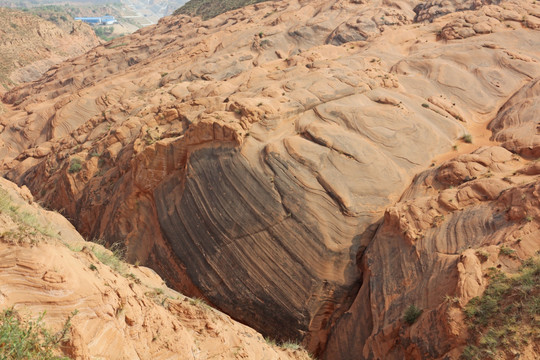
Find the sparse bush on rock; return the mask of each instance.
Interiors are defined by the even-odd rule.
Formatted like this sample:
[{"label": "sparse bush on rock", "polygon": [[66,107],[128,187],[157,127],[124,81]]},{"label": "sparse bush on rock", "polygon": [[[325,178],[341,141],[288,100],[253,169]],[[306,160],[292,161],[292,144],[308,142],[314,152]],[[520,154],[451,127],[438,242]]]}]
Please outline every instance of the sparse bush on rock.
[{"label": "sparse bush on rock", "polygon": [[73,158],[70,163],[70,166],[68,171],[71,173],[75,173],[79,172],[82,168],[82,164],[80,159],[76,158]]},{"label": "sparse bush on rock", "polygon": [[414,305],[410,305],[405,312],[404,316],[404,320],[407,324],[411,325],[414,324],[419,317],[422,313],[421,309]]},{"label": "sparse bush on rock", "polygon": [[66,341],[71,324],[71,318],[78,312],[74,311],[64,324],[63,328],[58,332],[53,334],[44,326],[43,321],[44,313],[39,316],[36,320],[29,320],[24,318],[13,308],[3,310],[0,316],[0,359],[11,360],[25,359],[40,360],[61,360],[70,358],[60,356],[59,347],[62,342]]}]

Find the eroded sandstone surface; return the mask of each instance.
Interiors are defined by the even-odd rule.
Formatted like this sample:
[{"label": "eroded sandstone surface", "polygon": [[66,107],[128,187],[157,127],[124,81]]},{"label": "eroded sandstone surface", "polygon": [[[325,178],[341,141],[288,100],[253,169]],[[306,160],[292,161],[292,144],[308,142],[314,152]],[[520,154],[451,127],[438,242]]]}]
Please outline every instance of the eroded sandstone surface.
[{"label": "eroded sandstone surface", "polygon": [[[524,260],[536,256],[539,249],[539,172],[531,169],[532,165],[502,147],[482,147],[470,154],[460,155],[418,175],[399,202],[386,210],[383,222],[362,259],[364,281],[354,304],[342,318],[333,332],[327,354],[338,354],[341,359],[356,359],[359,353],[365,358],[395,359],[408,358],[459,358],[463,347],[470,343],[462,309],[473,297],[481,295],[489,280],[485,275],[489,268],[497,268],[509,273],[515,272]],[[410,304],[423,310],[418,320],[411,327],[404,322],[403,315]],[[539,353],[538,342],[521,355],[532,360]],[[507,256],[501,251],[502,246],[511,249],[512,256]]]},{"label": "eroded sandstone surface", "polygon": [[196,299],[189,298],[167,287],[162,279],[151,269],[122,263],[112,253],[101,246],[84,240],[64,217],[57,213],[45,210],[35,203],[28,189],[21,189],[4,179],[0,179],[0,309],[12,308],[25,318],[35,319],[43,313],[46,326],[56,332],[72,313],[71,325],[68,329],[68,341],[61,346],[62,352],[73,359],[181,359],[196,358],[233,359],[243,358],[258,359],[310,359],[309,355],[301,349],[286,349],[270,344],[258,333]]},{"label": "eroded sandstone surface", "polygon": [[[208,21],[178,15],[162,19],[159,24],[96,48],[85,55],[52,68],[37,82],[11,91],[2,98],[9,110],[2,117],[1,149],[4,176],[26,186],[46,205],[62,211],[86,237],[126,244],[128,260],[152,267],[175,289],[202,297],[232,316],[265,334],[283,340],[298,339],[319,356],[323,353],[330,334],[328,357],[442,356],[461,343],[448,335],[438,344],[421,344],[418,335],[442,315],[440,291],[457,292],[459,258],[466,246],[499,245],[503,240],[492,228],[509,222],[503,214],[496,224],[478,226],[488,214],[456,230],[458,241],[430,227],[440,210],[428,212],[432,188],[421,199],[411,198],[424,218],[396,231],[401,215],[409,216],[408,210],[396,210],[414,188],[416,181],[437,155],[450,152],[458,142],[461,152],[503,141],[506,150],[480,149],[472,157],[498,157],[512,157],[508,150],[532,157],[537,145],[535,109],[540,68],[540,38],[537,31],[538,5],[529,1],[513,1],[451,9],[446,15],[424,18],[416,1],[338,1],[271,1],[226,13]],[[417,333],[399,334],[401,313],[412,299],[432,310],[433,318],[425,311]],[[484,211],[490,212],[505,186],[463,184],[474,200],[478,190],[491,201]],[[427,172],[443,171],[444,166],[469,169],[468,159],[457,164],[437,166]],[[462,213],[444,206],[445,221],[456,211],[454,224]],[[472,132],[473,144],[460,144],[458,139]],[[475,244],[465,235],[471,226],[478,234]],[[535,197],[535,192],[516,186],[514,191]],[[469,203],[456,201],[456,205],[471,212]],[[485,127],[492,120],[493,139]],[[418,286],[403,294],[403,286]],[[444,326],[434,336],[450,331]],[[390,346],[398,338],[404,345]],[[437,295],[426,296],[433,286]],[[537,236],[530,246],[538,248]]]}]

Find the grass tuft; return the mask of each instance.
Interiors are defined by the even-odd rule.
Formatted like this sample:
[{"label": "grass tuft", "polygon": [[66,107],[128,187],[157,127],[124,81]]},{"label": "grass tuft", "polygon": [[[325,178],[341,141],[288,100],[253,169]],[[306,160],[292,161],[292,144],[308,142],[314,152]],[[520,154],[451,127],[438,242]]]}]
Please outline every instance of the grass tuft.
[{"label": "grass tuft", "polygon": [[481,250],[477,250],[475,253],[475,254],[478,258],[482,264],[483,263],[486,262],[489,258],[489,253],[485,251]]},{"label": "grass tuft", "polygon": [[288,341],[281,344],[280,347],[284,349],[295,350],[300,350],[304,348],[298,343],[293,341]]},{"label": "grass tuft", "polygon": [[[38,233],[50,237],[58,237],[58,233],[51,228],[49,224],[43,225],[41,224],[36,215],[26,211],[20,211],[20,207],[14,204],[8,192],[3,189],[0,189],[0,213],[3,213],[9,216],[13,221],[19,225],[19,228],[17,232],[9,232],[12,238],[17,238],[21,239],[26,238],[30,235],[35,235]],[[6,236],[8,233],[4,233]]]},{"label": "grass tuft", "polygon": [[473,142],[472,137],[472,135],[470,134],[466,134],[461,137],[461,139],[466,143],[471,143]]},{"label": "grass tuft", "polygon": [[124,275],[126,271],[126,265],[124,261],[125,251],[121,243],[115,243],[110,247],[109,251],[105,249],[101,249],[94,246],[92,247],[92,251],[99,261],[108,266],[118,273]]}]

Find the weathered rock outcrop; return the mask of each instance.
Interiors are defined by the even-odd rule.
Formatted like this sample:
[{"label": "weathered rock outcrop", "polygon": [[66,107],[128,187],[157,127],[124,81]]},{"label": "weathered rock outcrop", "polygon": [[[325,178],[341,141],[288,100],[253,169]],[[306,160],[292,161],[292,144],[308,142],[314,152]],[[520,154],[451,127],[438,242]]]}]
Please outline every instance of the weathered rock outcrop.
[{"label": "weathered rock outcrop", "polygon": [[498,5],[483,6],[476,11],[463,11],[456,14],[454,18],[443,27],[440,32],[439,37],[446,40],[461,39],[473,36],[499,31],[504,28],[518,29],[524,27],[528,27],[532,29],[537,29],[540,25],[539,9],[535,4],[525,3],[518,1],[508,1]]},{"label": "weathered rock outcrop", "polygon": [[300,349],[285,349],[268,344],[261,335],[196,299],[191,299],[171,289],[150,269],[122,263],[101,246],[85,241],[67,220],[57,213],[43,210],[32,199],[30,194],[4,179],[0,179],[0,309],[13,308],[25,317],[34,318],[45,312],[44,323],[55,331],[61,327],[70,314],[75,313],[70,322],[68,341],[61,348],[71,359],[177,359],[200,358],[231,359],[245,358],[256,359],[309,359],[308,353]]},{"label": "weathered rock outcrop", "polygon": [[[403,358],[426,359],[458,358],[467,340],[467,328],[461,308],[472,298],[481,294],[488,282],[484,275],[488,268],[496,267],[509,272],[515,271],[521,263],[517,259],[525,260],[535,255],[539,249],[540,183],[537,171],[527,171],[532,165],[501,147],[484,147],[470,154],[461,155],[417,176],[398,204],[387,209],[382,223],[362,259],[364,280],[355,303],[339,322],[329,341],[328,358],[354,359],[360,354],[362,358],[399,359]],[[423,310],[422,314],[411,327],[403,319],[405,311],[412,304]],[[511,257],[505,256],[499,249],[504,246],[516,253]]]},{"label": "weathered rock outcrop", "polygon": [[[408,241],[384,247],[392,227],[384,224],[372,238],[385,209],[397,202],[417,172],[425,169],[436,155],[451,150],[457,139],[494,118],[502,105],[525,84],[540,76],[540,39],[536,30],[495,27],[493,32],[455,41],[437,42],[437,32],[463,14],[453,13],[427,24],[413,24],[415,2],[362,4],[355,1],[264,2],[205,21],[181,16],[165,18],[159,24],[92,50],[88,54],[53,68],[38,82],[12,91],[3,97],[14,109],[1,117],[3,169],[7,177],[27,186],[50,207],[63,210],[85,236],[126,244],[128,259],[153,267],[176,289],[201,296],[261,332],[284,340],[301,338],[311,351],[322,353],[331,329],[335,329],[329,354],[391,356],[413,355],[407,345],[386,349],[383,341],[394,341],[403,305],[424,295],[419,287],[410,290],[402,301],[385,288],[370,288],[387,285],[402,292],[404,284],[436,285],[421,272],[407,280],[394,274],[418,266]],[[454,270],[465,238],[450,246],[443,241],[440,256],[430,252],[435,246],[423,242],[427,267],[437,276],[447,276],[445,287],[453,290],[458,277]],[[444,354],[449,348],[434,343],[429,349],[414,341],[418,354]],[[422,223],[410,231],[412,235],[427,231]],[[430,310],[438,306],[434,298],[429,299]],[[362,266],[356,264],[367,247]],[[384,329],[389,338],[376,337]]]},{"label": "weathered rock outcrop", "polygon": [[528,83],[513,96],[500,110],[496,118],[490,123],[488,127],[493,133],[492,139],[502,143],[502,146],[511,151],[530,158],[536,159],[540,157],[540,140],[538,116],[540,109],[540,78],[536,78]]},{"label": "weathered rock outcrop", "polygon": [[413,9],[416,14],[415,21],[419,22],[424,21],[432,21],[437,18],[447,14],[469,10],[476,10],[486,5],[501,3],[500,0],[457,0],[451,1],[429,0],[424,2],[421,2]]}]

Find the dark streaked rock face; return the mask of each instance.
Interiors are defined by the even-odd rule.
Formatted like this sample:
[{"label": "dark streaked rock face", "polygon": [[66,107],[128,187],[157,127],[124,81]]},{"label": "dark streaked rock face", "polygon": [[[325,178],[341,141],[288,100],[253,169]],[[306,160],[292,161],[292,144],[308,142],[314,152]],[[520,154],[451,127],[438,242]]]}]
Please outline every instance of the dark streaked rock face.
[{"label": "dark streaked rock face", "polygon": [[[150,268],[125,264],[119,257],[100,245],[84,240],[68,220],[56,212],[45,210],[35,203],[27,188],[21,188],[0,177],[0,195],[2,210],[0,214],[0,280],[1,286],[0,305],[17,315],[17,321],[10,324],[17,328],[20,322],[34,321],[24,327],[25,334],[16,345],[6,339],[15,331],[6,328],[2,309],[2,357],[8,353],[13,354],[18,343],[33,351],[25,351],[27,359],[51,358],[50,352],[76,359],[106,358],[111,360],[134,359],[147,360],[157,358],[184,359],[201,355],[226,360],[239,358],[278,360],[308,360],[313,358],[303,349],[288,349],[269,342],[259,333],[211,307],[200,300],[189,298],[166,286],[165,282]],[[67,332],[67,336],[61,347],[43,350],[43,345],[34,346],[24,338],[42,335],[39,329],[45,329],[53,334]],[[35,320],[38,316],[40,320],[37,326]]]}]

